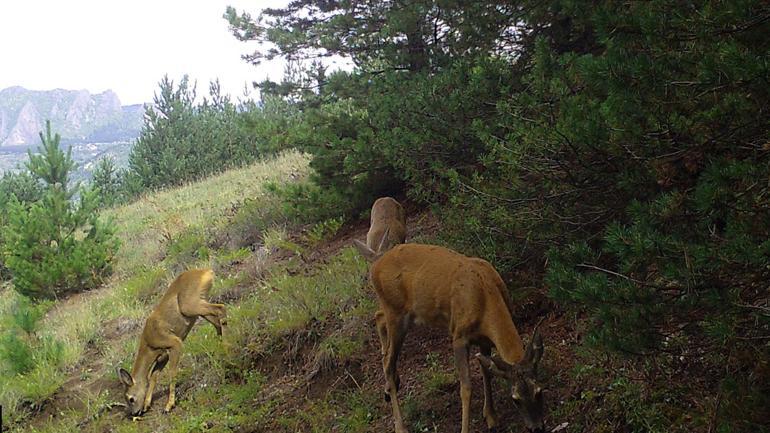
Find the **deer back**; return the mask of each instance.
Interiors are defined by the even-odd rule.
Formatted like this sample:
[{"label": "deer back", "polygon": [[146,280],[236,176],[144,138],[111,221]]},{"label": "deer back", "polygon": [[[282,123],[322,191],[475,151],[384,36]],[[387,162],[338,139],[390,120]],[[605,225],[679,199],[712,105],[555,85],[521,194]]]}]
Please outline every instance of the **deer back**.
[{"label": "deer back", "polygon": [[432,245],[404,244],[391,249],[373,264],[371,272],[372,281],[381,305],[400,315],[409,314],[415,322],[440,327],[448,327],[454,338],[475,341],[485,338],[491,341],[505,360],[512,363],[518,362],[523,356],[523,345],[512,319],[505,285],[500,276],[488,262],[475,258],[470,258],[446,248]]}]

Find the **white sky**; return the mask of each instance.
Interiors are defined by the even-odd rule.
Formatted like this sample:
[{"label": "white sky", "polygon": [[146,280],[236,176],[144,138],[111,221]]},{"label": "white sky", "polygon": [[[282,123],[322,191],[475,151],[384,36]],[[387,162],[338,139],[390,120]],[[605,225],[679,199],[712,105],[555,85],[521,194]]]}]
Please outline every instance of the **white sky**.
[{"label": "white sky", "polygon": [[243,96],[244,85],[269,77],[277,81],[283,74],[283,65],[277,62],[256,67],[243,61],[240,56],[256,49],[255,42],[244,43],[235,39],[229,31],[227,21],[222,17],[228,4],[257,16],[262,7],[280,7],[288,1],[242,0],[140,0],[120,1],[98,0],[0,0],[0,89],[16,85],[35,90],[64,89],[86,89],[95,94],[110,88],[116,92],[124,105],[151,101],[164,73],[176,82],[186,73],[198,81],[198,95],[208,95],[208,81],[218,77],[225,92],[235,97]]}]

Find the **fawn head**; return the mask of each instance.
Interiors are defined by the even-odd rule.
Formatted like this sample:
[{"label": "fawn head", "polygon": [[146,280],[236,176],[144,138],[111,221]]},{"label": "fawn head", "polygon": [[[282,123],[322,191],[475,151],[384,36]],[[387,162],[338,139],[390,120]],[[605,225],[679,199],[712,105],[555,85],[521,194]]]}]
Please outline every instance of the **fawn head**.
[{"label": "fawn head", "polygon": [[148,385],[147,381],[135,381],[131,374],[121,367],[117,372],[121,382],[126,386],[125,393],[127,411],[130,415],[137,416],[141,414],[144,410],[144,403]]},{"label": "fawn head", "polygon": [[[118,368],[118,373],[119,379],[125,386],[125,395],[127,412],[132,416],[136,416],[140,415],[148,409],[145,406],[145,402],[149,385],[146,377],[138,377],[134,378],[129,372],[122,368]],[[168,355],[164,354],[153,361],[148,371],[148,376],[154,372],[162,370],[168,361]]]},{"label": "fawn head", "polygon": [[494,374],[507,380],[511,385],[511,394],[513,401],[529,430],[540,433],[544,432],[544,403],[543,388],[537,383],[537,375],[538,365],[544,350],[543,341],[536,326],[534,334],[526,350],[523,360],[517,365],[510,365],[497,356],[487,357],[481,354],[477,355],[480,363]]}]

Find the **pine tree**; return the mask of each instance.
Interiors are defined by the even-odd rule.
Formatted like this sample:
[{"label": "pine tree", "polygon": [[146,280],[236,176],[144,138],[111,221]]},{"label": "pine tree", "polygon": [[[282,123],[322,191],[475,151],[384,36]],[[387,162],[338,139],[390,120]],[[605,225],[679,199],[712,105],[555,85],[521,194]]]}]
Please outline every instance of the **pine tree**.
[{"label": "pine tree", "polygon": [[101,206],[109,207],[115,204],[121,200],[121,195],[124,191],[123,182],[123,172],[119,171],[113,159],[109,157],[104,157],[98,161],[94,170],[91,183],[91,187],[97,195]]},{"label": "pine tree", "polygon": [[65,152],[60,149],[60,135],[51,133],[50,122],[46,122],[46,134],[41,134],[41,147],[36,155],[30,152],[27,167],[32,175],[44,183],[45,189],[41,200],[27,206],[13,198],[9,205],[7,226],[3,230],[5,263],[12,275],[15,289],[21,293],[34,299],[55,298],[60,294],[94,288],[111,272],[110,262],[118,246],[111,222],[100,220],[97,210],[96,194],[80,187],[79,182],[70,186],[69,175],[76,165],[71,157],[71,149]]}]

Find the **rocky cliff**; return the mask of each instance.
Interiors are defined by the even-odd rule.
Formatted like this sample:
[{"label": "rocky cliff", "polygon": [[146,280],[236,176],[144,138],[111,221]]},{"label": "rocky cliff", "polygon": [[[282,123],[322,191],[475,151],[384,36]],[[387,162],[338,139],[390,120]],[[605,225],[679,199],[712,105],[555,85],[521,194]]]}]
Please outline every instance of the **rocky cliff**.
[{"label": "rocky cliff", "polygon": [[59,133],[64,141],[71,143],[130,141],[138,136],[142,125],[143,107],[140,105],[122,106],[117,95],[110,90],[94,95],[85,90],[75,91],[59,89],[47,91],[38,91],[28,90],[21,87],[10,87],[0,91],[0,147],[39,145],[39,132],[43,129],[46,120],[50,120],[54,131]]}]

